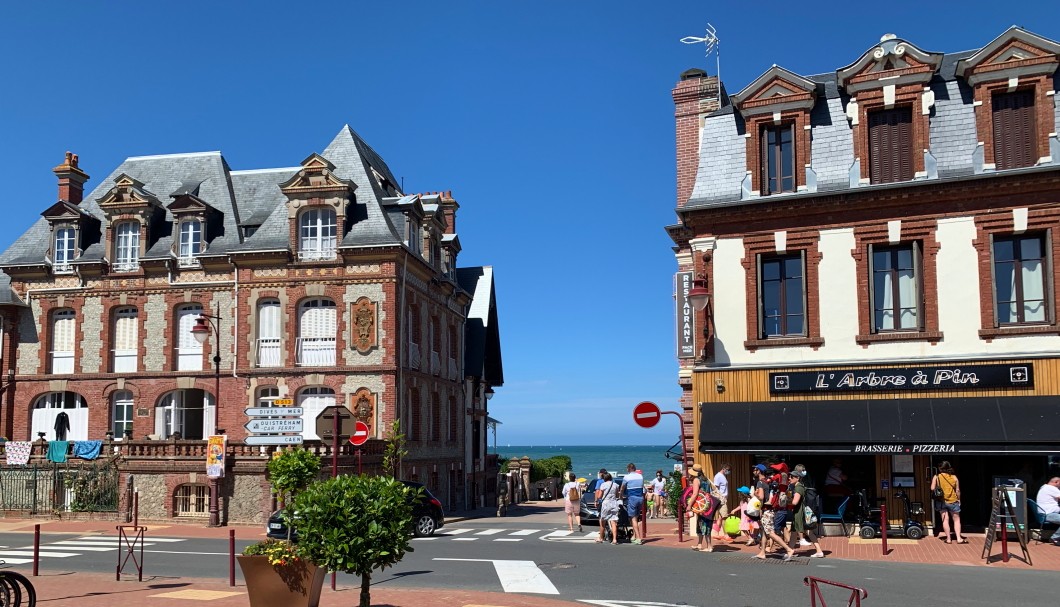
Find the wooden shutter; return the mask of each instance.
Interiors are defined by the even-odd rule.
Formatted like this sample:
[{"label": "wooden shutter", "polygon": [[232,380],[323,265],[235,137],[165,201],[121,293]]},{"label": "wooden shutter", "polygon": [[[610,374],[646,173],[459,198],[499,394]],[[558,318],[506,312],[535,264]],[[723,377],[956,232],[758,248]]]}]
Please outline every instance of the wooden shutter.
[{"label": "wooden shutter", "polygon": [[996,169],[1001,170],[1031,166],[1037,162],[1037,153],[1035,141],[1034,90],[1022,90],[1009,93],[999,93],[994,95],[992,99],[993,106],[992,110],[994,143],[994,158]]},{"label": "wooden shutter", "polygon": [[870,175],[872,183],[888,183],[913,179],[912,110],[910,106],[888,110],[869,112],[869,137]]}]

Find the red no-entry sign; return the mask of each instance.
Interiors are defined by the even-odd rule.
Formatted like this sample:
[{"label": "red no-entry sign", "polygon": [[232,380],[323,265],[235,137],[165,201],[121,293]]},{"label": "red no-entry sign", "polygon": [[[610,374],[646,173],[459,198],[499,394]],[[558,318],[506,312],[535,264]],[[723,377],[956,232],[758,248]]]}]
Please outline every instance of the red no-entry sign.
[{"label": "red no-entry sign", "polygon": [[363,444],[368,440],[369,434],[369,429],[366,423],[361,421],[357,421],[355,427],[354,431],[349,440],[351,444],[358,446]]},{"label": "red no-entry sign", "polygon": [[657,424],[661,417],[660,408],[654,403],[649,401],[645,401],[640,403],[634,408],[633,415],[635,423],[644,428],[651,428]]}]

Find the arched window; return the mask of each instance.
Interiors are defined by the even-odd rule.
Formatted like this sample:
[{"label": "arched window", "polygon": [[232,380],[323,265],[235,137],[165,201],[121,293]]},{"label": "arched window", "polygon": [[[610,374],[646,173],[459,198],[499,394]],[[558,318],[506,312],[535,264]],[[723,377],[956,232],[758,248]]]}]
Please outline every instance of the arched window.
[{"label": "arched window", "polygon": [[111,427],[115,440],[122,440],[128,430],[131,434],[133,427],[134,405],[133,395],[131,391],[125,390],[120,390],[114,392],[111,396],[111,418],[112,422]]},{"label": "arched window", "polygon": [[197,264],[196,256],[202,252],[202,222],[197,219],[186,219],[180,223],[180,229],[178,247],[178,263],[182,266],[188,266]]},{"label": "arched window", "polygon": [[115,310],[113,338],[113,362],[112,366],[113,372],[119,373],[124,372],[136,372],[138,368],[138,349],[139,345],[138,328],[138,310],[134,307],[123,307]]},{"label": "arched window", "polygon": [[334,366],[336,361],[336,341],[337,327],[335,302],[328,299],[312,299],[302,302],[299,308],[299,335],[297,341],[298,364],[304,366]]},{"label": "arched window", "polygon": [[155,434],[161,439],[166,439],[179,432],[182,439],[201,440],[214,433],[216,422],[216,410],[213,396],[200,389],[183,389],[169,392],[159,400],[155,413]]},{"label": "arched window", "polygon": [[52,392],[40,396],[34,403],[31,426],[32,439],[37,439],[38,433],[43,432],[45,440],[88,440],[88,410],[85,400],[81,395],[74,392]]},{"label": "arched window", "polygon": [[336,214],[333,209],[321,208],[315,208],[304,211],[299,217],[299,260],[326,260],[335,258],[336,244]]},{"label": "arched window", "polygon": [[176,327],[176,336],[174,340],[176,344],[176,370],[187,371],[203,370],[203,345],[197,341],[191,331],[203,309],[200,304],[184,304],[177,309]]},{"label": "arched window", "polygon": [[275,367],[282,366],[281,337],[281,311],[280,302],[275,299],[266,299],[259,301],[257,307],[257,366],[262,367]]},{"label": "arched window", "polygon": [[76,343],[76,316],[74,310],[68,309],[61,309],[52,313],[51,334],[52,332],[51,370],[52,374],[74,374]]},{"label": "arched window", "polygon": [[336,404],[335,394],[332,389],[325,387],[307,387],[299,392],[297,406],[303,407],[303,436],[305,440],[316,440],[320,438],[316,431],[316,418],[325,408]]},{"label": "arched window", "polygon": [[114,270],[118,272],[126,272],[135,271],[139,269],[140,227],[139,221],[124,221],[116,224],[113,229],[114,233]]}]

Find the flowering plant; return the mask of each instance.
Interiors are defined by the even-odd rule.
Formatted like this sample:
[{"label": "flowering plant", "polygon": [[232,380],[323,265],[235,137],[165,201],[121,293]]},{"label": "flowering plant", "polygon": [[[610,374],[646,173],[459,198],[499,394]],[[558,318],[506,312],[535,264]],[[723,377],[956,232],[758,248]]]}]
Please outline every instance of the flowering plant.
[{"label": "flowering plant", "polygon": [[245,548],[243,552],[243,556],[265,556],[271,565],[276,566],[282,566],[298,562],[302,557],[297,545],[285,540],[267,539],[254,544],[250,545]]}]

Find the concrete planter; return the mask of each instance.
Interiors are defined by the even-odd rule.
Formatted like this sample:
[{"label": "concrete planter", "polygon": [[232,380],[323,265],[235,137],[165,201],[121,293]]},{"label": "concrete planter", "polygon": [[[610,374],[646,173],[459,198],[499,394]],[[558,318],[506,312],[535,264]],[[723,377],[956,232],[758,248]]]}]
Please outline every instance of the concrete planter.
[{"label": "concrete planter", "polygon": [[325,574],[325,570],[303,561],[281,566],[270,565],[266,556],[237,556],[246,583],[251,607],[318,607]]}]

